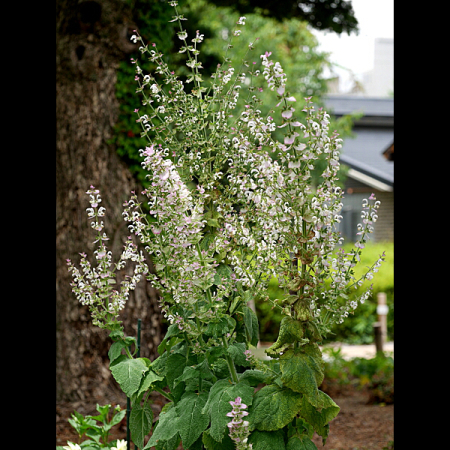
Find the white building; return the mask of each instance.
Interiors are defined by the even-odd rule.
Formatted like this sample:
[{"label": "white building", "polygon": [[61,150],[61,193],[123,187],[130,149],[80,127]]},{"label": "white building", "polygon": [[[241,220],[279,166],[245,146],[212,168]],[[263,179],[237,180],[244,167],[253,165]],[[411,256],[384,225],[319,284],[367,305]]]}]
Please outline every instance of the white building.
[{"label": "white building", "polygon": [[345,95],[371,97],[385,98],[393,96],[394,88],[393,82],[394,78],[394,73],[393,69],[394,45],[392,38],[375,38],[374,43],[374,52],[373,69],[358,75],[350,71],[346,72],[344,68],[338,68],[328,81],[328,95]]},{"label": "white building", "polygon": [[363,74],[362,83],[365,95],[372,97],[387,97],[392,96],[394,89],[393,81],[394,79],[393,63],[394,55],[394,47],[392,38],[375,38],[374,57],[374,68],[371,70]]}]

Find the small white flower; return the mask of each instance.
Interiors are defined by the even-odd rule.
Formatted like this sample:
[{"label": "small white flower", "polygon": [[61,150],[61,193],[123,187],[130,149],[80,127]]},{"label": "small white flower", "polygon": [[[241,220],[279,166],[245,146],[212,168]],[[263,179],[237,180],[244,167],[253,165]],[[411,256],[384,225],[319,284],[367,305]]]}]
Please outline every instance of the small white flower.
[{"label": "small white flower", "polygon": [[77,444],[75,444],[69,441],[67,441],[68,446],[63,446],[63,449],[66,450],[81,450],[81,447]]},{"label": "small white flower", "polygon": [[111,448],[111,450],[126,450],[127,446],[127,441],[125,440],[119,440],[121,439],[117,440],[116,446]]}]

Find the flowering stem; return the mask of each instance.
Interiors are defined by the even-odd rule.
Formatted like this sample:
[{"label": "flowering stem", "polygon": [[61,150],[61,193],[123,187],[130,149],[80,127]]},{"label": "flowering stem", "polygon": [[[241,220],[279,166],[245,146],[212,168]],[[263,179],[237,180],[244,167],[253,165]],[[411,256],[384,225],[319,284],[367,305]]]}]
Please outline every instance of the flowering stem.
[{"label": "flowering stem", "polygon": [[[207,265],[203,257],[202,251],[200,245],[198,241],[196,244],[196,248],[199,258],[201,262],[202,266],[206,268],[206,264]],[[213,303],[212,302],[212,298],[210,289],[209,286],[206,290],[206,294],[209,304]]]},{"label": "flowering stem", "polygon": [[[305,242],[302,243],[303,250],[305,251],[307,250],[307,246],[306,237],[307,239],[306,221],[302,219],[302,237],[304,238]],[[306,275],[306,264],[302,262],[301,277],[303,280]],[[300,292],[302,296],[304,292],[304,284],[300,289]],[[303,210],[304,212],[304,208],[303,206]]]}]

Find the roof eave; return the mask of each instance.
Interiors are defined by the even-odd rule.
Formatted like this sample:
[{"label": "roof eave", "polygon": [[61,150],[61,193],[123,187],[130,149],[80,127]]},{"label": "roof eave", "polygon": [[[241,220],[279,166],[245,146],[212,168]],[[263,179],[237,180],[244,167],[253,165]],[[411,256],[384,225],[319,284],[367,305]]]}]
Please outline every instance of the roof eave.
[{"label": "roof eave", "polygon": [[353,168],[349,168],[346,175],[356,180],[369,186],[382,192],[393,192],[393,184],[389,184],[381,181],[368,175]]}]

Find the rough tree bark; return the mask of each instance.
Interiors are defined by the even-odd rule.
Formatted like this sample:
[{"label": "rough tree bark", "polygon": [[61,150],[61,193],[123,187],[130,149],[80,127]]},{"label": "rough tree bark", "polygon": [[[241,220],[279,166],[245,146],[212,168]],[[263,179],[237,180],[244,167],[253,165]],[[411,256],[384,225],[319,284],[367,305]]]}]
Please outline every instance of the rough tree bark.
[{"label": "rough tree bark", "polygon": [[[115,93],[116,73],[120,60],[136,46],[129,41],[130,32],[134,27],[131,12],[123,0],[57,0],[57,87],[56,108],[57,122],[56,131],[57,235],[56,266],[56,306],[57,328],[56,338],[57,400],[67,401],[105,398],[115,384],[108,369],[107,352],[111,343],[106,332],[92,325],[87,308],[80,305],[71,291],[66,259],[79,262],[79,253],[85,251],[92,256],[94,235],[87,218],[88,197],[85,192],[91,184],[100,189],[103,199],[102,206],[106,207],[105,228],[110,238],[109,248],[117,258],[122,251],[123,239],[129,234],[122,216],[122,203],[129,198],[131,190],[139,191],[139,187],[117,154],[113,145],[109,144],[119,112]],[[142,318],[142,356],[155,357],[161,334],[161,324],[156,292],[142,280],[129,299],[122,316],[126,334],[135,336],[137,319]]]}]

